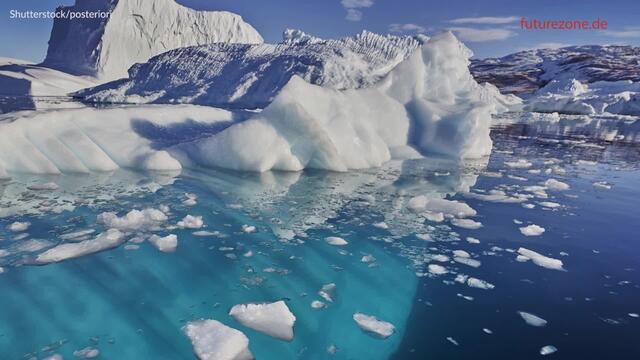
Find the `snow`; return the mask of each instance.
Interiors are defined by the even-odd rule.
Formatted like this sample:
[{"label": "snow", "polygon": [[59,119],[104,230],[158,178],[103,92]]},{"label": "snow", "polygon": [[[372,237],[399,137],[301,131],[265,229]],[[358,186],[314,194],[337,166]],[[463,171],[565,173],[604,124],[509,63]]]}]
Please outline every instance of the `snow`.
[{"label": "snow", "polygon": [[518,249],[518,253],[522,256],[532,260],[534,264],[546,268],[554,270],[563,270],[563,263],[561,260],[548,257],[531,250],[522,247]]},{"label": "snow", "polygon": [[557,349],[555,346],[551,345],[545,345],[547,346],[543,346],[540,350],[540,354],[544,356],[545,355],[549,355],[554,353],[558,350]]},{"label": "snow", "polygon": [[31,223],[29,222],[21,222],[17,221],[8,225],[7,229],[12,232],[20,232],[25,231],[30,227]]},{"label": "snow", "polygon": [[229,311],[229,315],[245,326],[268,335],[277,339],[288,341],[292,341],[294,336],[293,328],[296,318],[291,312],[284,301],[279,301],[272,303],[250,304],[241,304],[233,306]]},{"label": "snow", "polygon": [[348,242],[344,239],[339,237],[331,236],[332,237],[327,237],[325,240],[327,244],[335,246],[344,246],[348,244]]},{"label": "snow", "polygon": [[97,216],[97,222],[104,225],[109,228],[113,228],[123,230],[140,230],[157,228],[159,225],[167,220],[167,216],[162,211],[152,208],[148,208],[143,210],[132,210],[122,217],[118,217],[116,213],[110,212],[106,212],[102,213]]},{"label": "snow", "polygon": [[178,239],[175,234],[171,234],[164,237],[159,236],[154,234],[147,240],[159,250],[163,252],[173,252],[176,250],[178,243]]},{"label": "snow", "polygon": [[542,235],[545,231],[543,227],[533,224],[524,227],[520,227],[519,229],[522,234],[526,236],[538,236]]},{"label": "snow", "polygon": [[518,311],[518,313],[527,324],[536,327],[542,327],[547,325],[547,321],[533,314],[526,312],[522,311]]},{"label": "snow", "polygon": [[238,15],[229,12],[209,11],[197,11],[180,5],[173,0],[157,0],[152,2],[143,0],[122,0],[116,1],[100,0],[89,3],[83,2],[62,9],[74,11],[88,9],[112,12],[107,20],[65,19],[55,19],[44,65],[71,73],[96,76],[104,80],[110,80],[125,77],[130,66],[136,63],[144,62],[156,55],[174,49],[189,46],[222,42],[241,43],[261,43],[263,39],[256,30]]},{"label": "snow", "polygon": [[254,358],[249,349],[249,339],[241,332],[225,325],[215,320],[199,320],[189,322],[183,327],[183,331],[190,338],[194,352],[199,360],[251,360]]},{"label": "snow", "polygon": [[353,316],[354,321],[356,322],[359,328],[365,332],[374,336],[381,339],[385,339],[389,337],[394,333],[395,329],[394,325],[388,322],[383,321],[379,320],[375,317],[361,313],[355,313]]},{"label": "snow", "polygon": [[110,249],[118,246],[124,242],[124,234],[116,229],[110,229],[105,232],[100,234],[93,239],[72,243],[64,243],[56,246],[38,255],[35,260],[35,264],[45,264],[54,263],[76,258],[87,255]]},{"label": "snow", "polygon": [[181,228],[192,229],[197,229],[201,228],[204,224],[202,218],[202,216],[198,216],[186,215],[182,220],[177,223],[177,226]]}]

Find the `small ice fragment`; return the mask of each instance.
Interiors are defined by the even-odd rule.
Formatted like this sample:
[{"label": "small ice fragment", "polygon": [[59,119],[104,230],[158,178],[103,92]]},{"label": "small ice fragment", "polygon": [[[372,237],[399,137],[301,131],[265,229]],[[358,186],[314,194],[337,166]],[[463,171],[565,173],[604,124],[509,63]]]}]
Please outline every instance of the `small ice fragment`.
[{"label": "small ice fragment", "polygon": [[520,227],[519,229],[522,234],[526,236],[538,236],[544,233],[545,231],[546,230],[542,227],[534,224],[524,227]]},{"label": "small ice fragment", "polygon": [[627,315],[633,318],[637,318],[640,317],[640,315],[637,313],[630,313]]},{"label": "small ice fragment", "polygon": [[383,229],[387,229],[390,227],[384,222],[377,222],[379,223],[374,223],[373,226],[377,228]]},{"label": "small ice fragment", "polygon": [[330,236],[332,237],[328,237],[324,240],[330,245],[337,246],[344,246],[348,244],[348,243],[345,239],[338,237]]},{"label": "small ice fragment", "polygon": [[487,334],[493,334],[493,331],[487,328],[483,328],[482,330]]},{"label": "small ice fragment", "polygon": [[518,311],[518,313],[527,324],[536,327],[542,327],[547,325],[547,321],[533,314],[526,312],[522,311]]},{"label": "small ice fragment", "polygon": [[543,347],[540,350],[540,354],[544,356],[544,355],[548,355],[556,352],[557,350],[556,346],[548,345]]},{"label": "small ice fragment", "polygon": [[73,354],[76,357],[83,359],[90,359],[98,357],[100,353],[99,350],[91,347],[86,347],[86,348],[79,350],[74,351]]},{"label": "small ice fragment", "polygon": [[201,228],[204,224],[202,218],[202,216],[198,216],[186,215],[182,220],[177,223],[177,226],[181,228],[193,229],[197,229]]},{"label": "small ice fragment", "polygon": [[320,309],[325,307],[325,303],[321,301],[315,300],[311,302],[311,307],[314,309]]},{"label": "small ice fragment", "polygon": [[376,261],[376,258],[370,254],[369,254],[362,256],[361,261],[361,262],[366,263],[372,263]]},{"label": "small ice fragment", "polygon": [[294,336],[293,328],[296,318],[291,312],[283,300],[272,303],[259,303],[239,304],[232,307],[229,312],[230,316],[243,325],[260,332],[275,338],[287,341],[292,341]]},{"label": "small ice fragment", "polygon": [[531,250],[522,247],[517,250],[519,254],[530,259],[537,265],[546,268],[554,270],[558,270],[563,271],[563,263],[561,260],[548,257]]},{"label": "small ice fragment", "polygon": [[241,231],[245,233],[255,233],[256,231],[256,227],[254,226],[252,226],[245,224],[241,226]]},{"label": "small ice fragment", "polygon": [[190,338],[194,352],[200,360],[250,360],[254,358],[249,349],[249,339],[240,331],[227,326],[215,320],[198,320],[189,322],[182,328],[186,335]]},{"label": "small ice fragment", "polygon": [[197,204],[197,195],[189,193],[186,193],[184,194],[186,198],[182,203],[186,206],[193,206]]},{"label": "small ice fragment", "polygon": [[473,259],[464,257],[454,257],[454,261],[455,261],[462,264],[476,268],[481,266],[481,262],[478,260]]},{"label": "small ice fragment", "polygon": [[432,260],[440,262],[447,262],[451,259],[448,256],[440,254],[435,254],[437,255],[432,255],[431,258]]},{"label": "small ice fragment", "polygon": [[324,284],[318,292],[318,295],[322,297],[325,300],[329,302],[333,302],[334,300],[335,293],[336,289],[336,284],[334,283],[327,283],[329,284]]},{"label": "small ice fragment", "polygon": [[468,237],[467,236],[466,241],[472,244],[479,244],[480,242],[480,240],[476,238],[472,237]]},{"label": "small ice fragment", "polygon": [[545,208],[551,208],[551,209],[555,208],[559,208],[561,205],[561,204],[554,202],[546,201],[538,203]]},{"label": "small ice fragment", "polygon": [[567,190],[570,188],[568,184],[565,183],[552,178],[547,180],[542,184],[545,186],[549,189],[551,190],[562,191]]},{"label": "small ice fragment", "polygon": [[360,329],[369,334],[382,339],[386,339],[394,333],[395,329],[394,325],[388,322],[382,321],[377,319],[376,317],[360,313],[355,313],[353,316],[354,321],[356,322]]},{"label": "small ice fragment", "polygon": [[459,344],[455,339],[451,337],[447,337],[446,339],[451,343],[456,346],[459,346]]},{"label": "small ice fragment", "polygon": [[421,234],[416,234],[416,237],[421,240],[426,241],[431,241],[432,239],[430,235],[425,233]]},{"label": "small ice fragment", "polygon": [[65,240],[72,241],[86,236],[95,233],[95,229],[86,229],[84,230],[80,230],[68,233],[63,234],[59,236],[60,239]]},{"label": "small ice fragment", "polygon": [[454,256],[464,258],[469,258],[470,256],[471,255],[467,252],[463,250],[454,250],[453,252]]},{"label": "small ice fragment", "polygon": [[490,290],[492,289],[496,287],[492,284],[484,280],[478,279],[473,277],[469,277],[467,280],[467,286],[486,290]]},{"label": "small ice fragment", "polygon": [[482,223],[469,219],[461,219],[455,218],[451,220],[451,224],[455,226],[467,229],[478,229],[482,227]]},{"label": "small ice fragment", "polygon": [[612,187],[610,184],[604,181],[600,181],[598,182],[594,182],[592,185],[595,187],[603,189],[611,189]]},{"label": "small ice fragment", "polygon": [[167,220],[167,216],[162,211],[151,208],[141,210],[132,210],[122,217],[118,217],[115,212],[106,212],[102,213],[97,216],[97,222],[102,224],[109,228],[113,228],[123,230],[140,230],[158,227],[163,222]]},{"label": "small ice fragment", "polygon": [[337,351],[337,349],[335,345],[334,344],[330,344],[332,345],[329,345],[327,349],[327,353],[331,354],[335,354]]},{"label": "small ice fragment", "polygon": [[148,241],[159,250],[163,252],[173,252],[177,249],[178,239],[175,234],[171,234],[167,236],[163,237],[154,234],[150,237]]},{"label": "small ice fragment", "polygon": [[521,262],[525,262],[530,260],[530,258],[522,255],[517,255],[516,260],[516,261]]},{"label": "small ice fragment", "polygon": [[57,190],[59,187],[56,183],[52,182],[47,182],[49,183],[39,184],[35,184],[28,186],[27,185],[27,189],[37,191],[45,191],[49,190],[50,191]]},{"label": "small ice fragment", "polygon": [[58,354],[55,354],[48,356],[42,359],[45,360],[63,360],[63,359],[62,355]]},{"label": "small ice fragment", "polygon": [[436,275],[442,275],[448,273],[448,270],[444,267],[440,265],[434,264],[429,264],[428,267],[429,273]]},{"label": "small ice fragment", "polygon": [[2,267],[0,267],[0,274],[3,274],[5,271],[6,270]]},{"label": "small ice fragment", "polygon": [[524,169],[532,167],[532,163],[524,159],[518,159],[517,161],[509,162],[510,161],[505,161],[504,163],[507,167],[511,168],[520,169]]},{"label": "small ice fragment", "polygon": [[8,230],[12,232],[20,232],[25,231],[30,227],[31,223],[29,222],[14,222],[8,226]]}]

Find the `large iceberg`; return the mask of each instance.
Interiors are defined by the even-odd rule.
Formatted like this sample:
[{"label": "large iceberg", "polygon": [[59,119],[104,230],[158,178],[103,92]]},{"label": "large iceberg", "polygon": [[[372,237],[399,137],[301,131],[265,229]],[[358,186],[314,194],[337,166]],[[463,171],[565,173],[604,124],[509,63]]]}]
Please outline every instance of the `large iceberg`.
[{"label": "large iceberg", "polygon": [[472,53],[449,32],[444,32],[429,39],[374,86],[360,89],[337,90],[308,83],[298,76],[293,76],[266,108],[260,112],[233,112],[214,108],[186,105],[143,106],[14,113],[0,119],[0,171],[38,173],[108,171],[120,167],[150,170],[175,170],[196,165],[262,172],[270,170],[298,171],[307,168],[341,171],[379,166],[392,158],[418,157],[422,154],[439,154],[455,158],[477,158],[489,155],[492,144],[489,134],[492,114],[504,110],[509,99],[501,96],[492,85],[478,85],[469,72],[467,62]]},{"label": "large iceberg", "polygon": [[220,43],[176,49],[152,58],[149,62],[133,66],[129,71],[129,78],[120,80],[78,92],[76,96],[88,102],[111,103],[182,103],[239,108],[265,108],[293,76],[297,75],[311,83],[338,90],[366,87],[373,85],[398,64],[410,56],[419,45],[419,41],[410,37],[384,36],[365,31],[355,36],[334,40],[324,40],[313,37],[298,30],[287,29],[284,33],[284,40],[277,44],[259,44],[253,45]]},{"label": "large iceberg", "polygon": [[182,47],[220,42],[253,43],[261,43],[263,39],[258,32],[238,15],[229,12],[211,11],[198,11],[179,5],[173,0],[77,0],[73,6],[61,7],[57,11],[72,11],[111,12],[108,18],[84,19],[69,19],[60,17],[55,20],[50,39],[48,51],[43,65],[74,74],[91,75],[107,80],[125,77],[130,66],[138,62],[145,62],[151,57],[166,51]]}]

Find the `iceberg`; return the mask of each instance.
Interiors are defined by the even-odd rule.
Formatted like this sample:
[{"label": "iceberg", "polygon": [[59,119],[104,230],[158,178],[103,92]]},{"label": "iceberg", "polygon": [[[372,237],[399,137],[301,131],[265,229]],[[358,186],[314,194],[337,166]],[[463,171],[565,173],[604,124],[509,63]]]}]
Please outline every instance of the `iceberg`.
[{"label": "iceberg", "polygon": [[391,336],[395,331],[394,325],[388,322],[382,321],[377,319],[376,317],[360,313],[356,313],[352,316],[354,320],[357,324],[363,331],[376,337],[381,339],[385,339]]},{"label": "iceberg", "polygon": [[293,328],[296,318],[291,312],[284,301],[279,301],[272,303],[250,304],[239,304],[232,307],[229,312],[229,315],[245,326],[268,335],[277,339],[288,341],[292,341],[294,336]]},{"label": "iceberg", "polygon": [[519,256],[525,257],[524,261],[531,259],[533,263],[539,266],[550,269],[563,271],[564,270],[563,266],[563,262],[561,260],[548,257],[531,250],[522,247],[518,249]]},{"label": "iceberg", "polygon": [[189,322],[183,328],[184,333],[188,336],[191,341],[195,355],[201,360],[252,360],[254,358],[249,349],[249,339],[241,332],[225,325],[215,320],[199,320]]},{"label": "iceberg", "polygon": [[547,321],[533,314],[526,312],[522,311],[518,311],[518,313],[527,324],[536,327],[542,327],[547,325]]},{"label": "iceberg", "polygon": [[94,76],[104,81],[126,77],[127,69],[133,64],[146,61],[151,57],[170,50],[187,46],[223,42],[246,43],[261,43],[263,39],[258,32],[238,15],[221,11],[197,11],[180,5],[173,0],[77,0],[74,5],[59,8],[60,11],[98,11],[110,13],[109,17],[96,19],[80,19],[56,18],[54,22],[44,66],[73,74]]},{"label": "iceberg", "polygon": [[159,250],[159,251],[168,253],[173,252],[176,250],[178,243],[178,239],[175,234],[171,234],[164,237],[161,237],[157,235],[152,235],[148,240],[151,244]]}]

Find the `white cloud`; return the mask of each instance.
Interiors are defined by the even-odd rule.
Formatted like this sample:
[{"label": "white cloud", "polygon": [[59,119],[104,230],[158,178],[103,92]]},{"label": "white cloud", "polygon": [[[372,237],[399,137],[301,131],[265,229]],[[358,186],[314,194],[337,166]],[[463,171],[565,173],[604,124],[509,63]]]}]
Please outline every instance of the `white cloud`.
[{"label": "white cloud", "polygon": [[474,42],[483,42],[492,41],[505,40],[514,36],[518,34],[512,30],[501,28],[489,28],[483,29],[464,27],[454,27],[447,30],[453,31],[458,38],[463,41]]},{"label": "white cloud", "polygon": [[345,18],[346,20],[351,21],[360,21],[363,15],[362,11],[356,9],[366,8],[370,7],[374,5],[374,0],[341,0],[341,3],[347,12]]},{"label": "white cloud", "polygon": [[374,4],[373,0],[341,0],[341,2],[342,6],[346,9],[365,8],[370,7]]},{"label": "white cloud", "polygon": [[393,33],[422,33],[426,32],[426,28],[422,26],[415,24],[409,23],[405,23],[407,24],[390,24],[389,27],[389,31]]},{"label": "white cloud", "polygon": [[640,38],[640,27],[629,27],[622,30],[609,30],[603,31],[603,34],[607,36],[618,38]]},{"label": "white cloud", "polygon": [[532,49],[556,49],[564,47],[570,46],[570,44],[555,42],[542,42],[544,43],[540,43],[533,46]]},{"label": "white cloud", "polygon": [[516,22],[520,20],[520,17],[516,16],[506,16],[502,17],[470,17],[453,19],[448,22],[455,24],[490,24],[494,25],[499,24],[507,24]]}]

